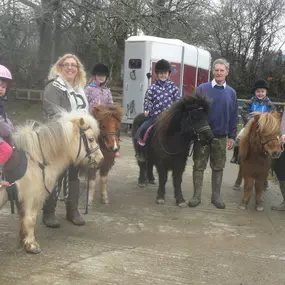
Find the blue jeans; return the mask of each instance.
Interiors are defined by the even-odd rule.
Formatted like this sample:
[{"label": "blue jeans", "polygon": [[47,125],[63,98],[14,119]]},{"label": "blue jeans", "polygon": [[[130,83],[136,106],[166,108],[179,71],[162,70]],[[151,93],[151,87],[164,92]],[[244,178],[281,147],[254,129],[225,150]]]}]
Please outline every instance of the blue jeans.
[{"label": "blue jeans", "polygon": [[139,139],[143,139],[145,133],[149,127],[153,124],[154,124],[155,117],[149,117],[151,118],[147,118],[143,123],[140,128],[140,132]]}]

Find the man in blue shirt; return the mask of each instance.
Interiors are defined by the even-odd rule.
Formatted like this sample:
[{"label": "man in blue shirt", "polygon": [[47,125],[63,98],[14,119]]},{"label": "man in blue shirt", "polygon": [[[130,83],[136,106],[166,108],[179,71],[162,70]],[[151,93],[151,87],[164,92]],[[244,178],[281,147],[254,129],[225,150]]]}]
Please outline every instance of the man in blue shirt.
[{"label": "man in blue shirt", "polygon": [[224,59],[216,59],[213,64],[213,73],[214,79],[210,82],[204,83],[198,86],[197,90],[202,93],[207,94],[212,101],[211,109],[209,113],[209,124],[215,137],[209,146],[201,146],[198,142],[194,146],[193,161],[194,159],[193,174],[194,193],[188,205],[195,208],[201,201],[201,195],[203,184],[203,175],[210,157],[210,166],[212,169],[212,194],[211,201],[218,209],[225,209],[225,204],[220,195],[223,175],[223,171],[226,161],[226,148],[231,149],[233,148],[236,135],[238,120],[238,105],[236,91],[226,83],[226,78],[229,72],[229,63]]}]

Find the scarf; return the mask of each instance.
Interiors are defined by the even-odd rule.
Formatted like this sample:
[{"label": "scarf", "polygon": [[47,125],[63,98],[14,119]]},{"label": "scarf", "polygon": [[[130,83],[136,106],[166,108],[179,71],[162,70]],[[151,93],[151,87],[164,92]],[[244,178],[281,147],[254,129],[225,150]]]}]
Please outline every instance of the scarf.
[{"label": "scarf", "polygon": [[79,87],[73,87],[65,81],[64,80],[60,75],[57,75],[56,79],[53,81],[53,85],[63,91],[66,92],[68,98],[71,106],[71,110],[80,110],[88,112],[88,102],[84,92],[84,89],[78,86]]}]

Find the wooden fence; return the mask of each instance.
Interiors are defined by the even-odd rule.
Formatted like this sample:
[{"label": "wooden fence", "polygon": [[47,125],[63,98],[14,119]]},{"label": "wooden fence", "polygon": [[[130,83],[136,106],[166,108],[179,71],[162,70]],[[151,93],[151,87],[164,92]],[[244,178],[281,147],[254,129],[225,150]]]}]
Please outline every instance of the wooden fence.
[{"label": "wooden fence", "polygon": [[[29,89],[25,89],[11,88],[10,91],[12,92],[16,99],[23,100],[38,101],[42,101],[43,99],[43,90]],[[121,104],[123,103],[122,89],[116,88],[112,89],[111,90],[113,97],[114,102]]]},{"label": "wooden fence", "polygon": [[[27,100],[37,100],[39,101],[43,100],[43,90],[29,89],[18,89],[14,88],[16,89],[11,89],[11,92],[13,92],[16,99]],[[115,88],[111,88],[111,90],[113,97],[114,102],[115,102],[122,105],[123,103],[123,99],[122,88],[117,87]],[[285,105],[285,102],[273,102],[277,108],[278,112],[283,113]],[[245,102],[249,101],[250,100],[242,99],[238,99],[239,111],[242,107]]]},{"label": "wooden fence", "polygon": [[[285,102],[273,102],[273,103],[276,107],[277,111],[281,113],[282,114],[284,110],[285,106]],[[250,101],[246,99],[238,99],[239,112],[240,114],[240,111],[245,102],[246,102]],[[239,116],[240,118],[240,115]]]}]

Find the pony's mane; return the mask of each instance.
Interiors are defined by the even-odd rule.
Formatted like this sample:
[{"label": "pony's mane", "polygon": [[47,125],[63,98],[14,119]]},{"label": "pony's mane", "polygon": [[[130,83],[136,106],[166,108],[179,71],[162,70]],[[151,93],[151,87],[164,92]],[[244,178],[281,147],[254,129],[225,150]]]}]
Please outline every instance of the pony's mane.
[{"label": "pony's mane", "polygon": [[180,100],[172,104],[169,109],[161,113],[158,117],[156,121],[156,130],[160,135],[164,134],[174,127],[174,125],[180,124],[186,111],[187,116],[191,110],[199,108],[203,108],[204,112],[208,114],[210,107],[210,101],[207,95],[200,93],[195,89],[189,96],[181,98]]},{"label": "pony's mane", "polygon": [[274,135],[278,133],[280,128],[280,121],[274,117],[271,113],[263,113],[259,115],[261,116],[260,117],[258,121],[259,129],[260,133],[261,133],[265,136],[269,136]]},{"label": "pony's mane", "polygon": [[69,112],[68,112],[65,110],[61,110],[58,114],[58,120],[61,121],[70,121],[72,122],[80,120],[82,118],[87,125],[91,128],[96,138],[99,136],[100,132],[100,130],[98,122],[92,115],[87,112],[89,111],[77,110]]},{"label": "pony's mane", "polygon": [[74,111],[69,113],[65,111],[61,111],[55,119],[46,124],[40,124],[35,121],[31,121],[24,125],[17,126],[13,135],[13,139],[17,148],[23,149],[25,151],[34,159],[40,162],[44,161],[41,152],[37,135],[38,134],[40,142],[45,158],[49,161],[58,158],[59,153],[68,152],[71,148],[71,143],[75,136],[75,132],[79,133],[79,127],[77,131],[74,124],[77,120],[78,127],[81,118],[83,118],[86,125],[88,125],[93,131],[97,139],[100,132],[97,121],[92,116],[82,112],[83,111]]},{"label": "pony's mane", "polygon": [[99,104],[101,105],[95,105],[92,112],[95,118],[100,121],[110,117],[114,117],[115,118],[119,121],[121,121],[123,114],[123,110],[121,106],[116,104],[110,105],[103,105]]},{"label": "pony's mane", "polygon": [[257,150],[260,149],[261,141],[259,135],[260,134],[263,136],[270,136],[277,135],[279,131],[280,127],[280,120],[276,118],[270,113],[254,113],[259,117],[253,117],[247,124],[240,142],[240,154],[246,158],[249,154],[252,147]]}]

